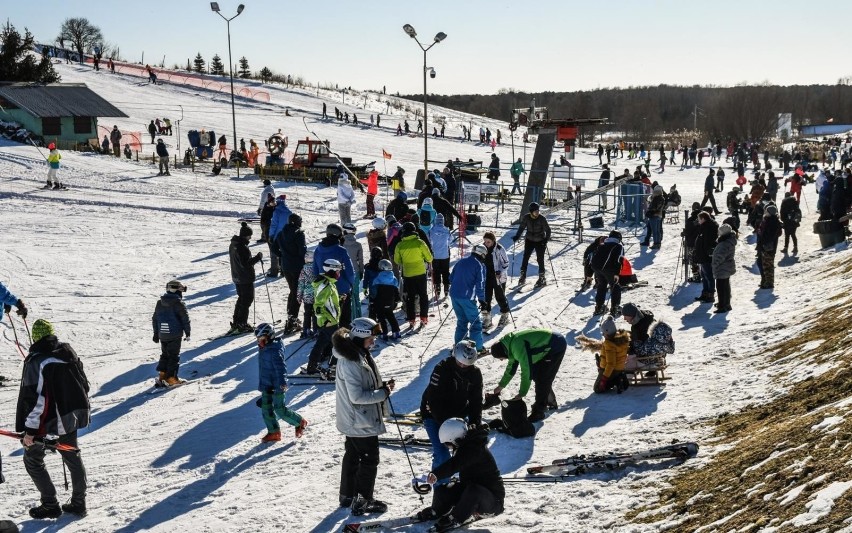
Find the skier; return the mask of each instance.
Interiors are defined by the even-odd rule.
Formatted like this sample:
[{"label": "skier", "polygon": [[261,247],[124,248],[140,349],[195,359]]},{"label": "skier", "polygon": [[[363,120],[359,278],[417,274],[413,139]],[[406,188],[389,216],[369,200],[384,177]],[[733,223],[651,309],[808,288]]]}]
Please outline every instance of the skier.
[{"label": "skier", "polygon": [[147,130],[149,133],[151,137],[151,144],[155,144],[155,137],[157,129],[153,119],[151,120],[147,128]]},{"label": "skier", "polygon": [[785,197],[780,206],[780,218],[782,222],[785,236],[784,245],[782,253],[787,254],[790,239],[792,239],[793,245],[792,253],[795,255],[797,252],[797,241],[796,230],[801,223],[802,214],[798,203],[790,192],[785,192]]},{"label": "skier", "polygon": [[607,236],[599,236],[588,245],[583,254],[584,280],[577,292],[582,292],[591,287],[594,279],[594,272],[591,265],[591,260],[598,247],[603,243]]},{"label": "skier", "polygon": [[[432,445],[432,470],[450,459],[450,453],[439,438],[439,431],[442,424],[450,418],[466,419],[470,425],[479,426],[482,421],[483,383],[481,371],[474,365],[478,357],[474,341],[464,339],[453,347],[452,354],[441,361],[433,369],[427,386],[422,395],[420,409],[424,427]],[[449,479],[440,479],[437,484],[444,485]]]},{"label": "skier", "polygon": [[373,219],[376,217],[374,200],[378,192],[378,171],[372,170],[366,179],[360,180],[361,183],[367,187],[366,207],[366,214],[364,218]]},{"label": "skier", "polygon": [[[33,324],[31,334],[32,344],[24,361],[16,414],[16,432],[23,433],[24,463],[26,470],[40,493],[40,505],[29,510],[30,516],[35,519],[57,519],[64,512],[82,517],[86,516],[86,471],[82,461],[77,439],[78,430],[87,427],[90,421],[89,383],[83,370],[82,363],[71,346],[58,340],[51,322],[39,318]],[[58,444],[66,445],[74,449],[58,451],[71,476],[72,494],[69,502],[60,506],[56,496],[56,491],[45,465],[44,459],[46,450],[44,438],[49,435],[58,435]]]},{"label": "skier", "polygon": [[442,424],[439,431],[439,438],[443,445],[452,451],[452,457],[427,474],[412,481],[416,484],[424,482],[433,484],[456,473],[459,473],[459,482],[451,486],[440,486],[435,489],[431,506],[418,513],[418,517],[424,520],[438,519],[434,527],[436,532],[443,532],[458,528],[472,517],[489,517],[501,514],[504,509],[505,489],[495,460],[488,447],[488,433],[487,429],[467,425],[464,420],[457,418],[450,418]]},{"label": "skier", "polygon": [[604,393],[614,388],[620,393],[629,386],[624,374],[624,370],[627,359],[627,354],[630,343],[630,334],[625,330],[617,329],[613,316],[607,316],[601,321],[600,328],[603,340],[599,341],[583,336],[577,338],[584,350],[597,350],[601,353],[595,355],[598,370],[598,374],[593,387],[594,393]]},{"label": "skier", "polygon": [[5,313],[10,313],[12,305],[17,308],[16,313],[24,319],[26,319],[28,312],[28,310],[23,301],[12,294],[2,282],[0,282],[0,304],[2,304],[2,308],[0,308],[0,320],[1,322]]},{"label": "skier", "polygon": [[605,301],[607,289],[611,291],[610,314],[617,315],[620,309],[621,293],[619,278],[624,250],[622,243],[622,234],[614,229],[605,240],[595,250],[590,262],[594,274],[596,290],[594,315],[601,315],[606,312]]},{"label": "skier", "polygon": [[473,247],[470,254],[465,258],[458,261],[450,274],[450,288],[449,293],[454,311],[457,318],[457,324],[454,339],[456,345],[466,337],[468,337],[475,342],[477,352],[481,355],[486,353],[483,345],[482,330],[483,326],[480,313],[485,307],[485,296],[484,292],[485,274],[484,260],[487,250],[484,245],[478,244]]},{"label": "skier", "polygon": [[281,262],[277,239],[278,235],[284,228],[288,222],[292,212],[286,204],[286,194],[279,194],[275,202],[275,206],[271,218],[268,233],[268,239],[271,244],[270,249],[270,273],[274,274],[270,277],[276,277],[281,268],[280,265]]},{"label": "skier", "polygon": [[499,396],[520,367],[521,381],[518,394],[512,399],[521,399],[528,393],[531,381],[536,383],[535,398],[530,411],[529,422],[544,420],[546,408],[556,409],[558,405],[552,390],[552,384],[561,364],[567,345],[565,337],[548,329],[528,329],[507,334],[491,346],[491,353],[494,358],[507,360],[507,368],[492,393]]},{"label": "skier", "polygon": [[380,259],[377,264],[379,272],[370,282],[369,288],[371,307],[380,326],[383,340],[388,341],[391,333],[394,340],[400,339],[401,335],[399,325],[393,311],[400,300],[399,282],[393,272],[393,265],[389,259]]},{"label": "skier", "polygon": [[551,230],[545,217],[540,215],[539,204],[533,201],[529,205],[529,211],[522,219],[516,233],[512,238],[513,242],[517,242],[526,230],[523,255],[518,284],[520,286],[526,283],[526,272],[530,256],[535,250],[539,273],[535,287],[547,285],[545,276],[546,270],[544,259],[546,247],[551,235]]},{"label": "skier", "polygon": [[[260,195],[259,206],[256,213],[261,217],[261,224],[262,234],[259,243],[265,243],[269,241],[269,229],[271,221],[272,213],[275,203],[275,190],[269,179],[264,179],[263,182],[264,187]],[[264,208],[268,213],[267,221],[264,221]]]},{"label": "skier", "polygon": [[761,277],[760,289],[774,289],[774,270],[775,268],[774,259],[777,248],[778,240],[782,232],[781,222],[778,216],[778,208],[773,204],[769,204],[766,208],[759,226],[757,230],[757,243],[758,265]]},{"label": "skier", "polygon": [[435,217],[435,223],[429,233],[429,238],[431,242],[433,255],[432,268],[432,275],[433,291],[436,299],[439,297],[443,283],[443,297],[446,298],[448,294],[450,284],[449,280],[450,272],[450,244],[452,237],[449,230],[444,224],[444,218],[442,214],[438,213]]},{"label": "skier", "polygon": [[423,201],[422,205],[417,212],[419,224],[419,228],[426,234],[428,235],[435,222],[436,216],[436,212],[433,206],[433,199],[430,197],[426,197]]},{"label": "skier", "polygon": [[432,254],[427,245],[417,234],[417,229],[413,222],[406,222],[403,226],[402,239],[394,250],[394,262],[401,267],[405,296],[406,318],[411,328],[415,328],[415,298],[419,297],[419,315],[421,327],[428,325],[428,314],[429,300],[427,288],[427,265],[431,270]]},{"label": "skier", "polygon": [[316,317],[313,311],[314,293],[312,284],[315,278],[313,271],[314,249],[307,249],[304,256],[304,264],[300,273],[297,288],[297,298],[299,302],[303,307],[303,317],[302,330],[300,338],[308,338],[313,336],[317,331]]},{"label": "skier", "polygon": [[305,234],[302,228],[302,219],[297,213],[292,213],[283,229],[279,232],[276,238],[276,244],[280,254],[280,264],[281,272],[287,283],[289,290],[287,301],[287,319],[283,332],[286,335],[300,330],[298,294],[298,282],[304,263],[304,257],[307,251]]},{"label": "skier", "polygon": [[158,156],[159,160],[159,171],[158,175],[163,175],[170,176],[168,165],[169,165],[169,153],[163,139],[158,139],[156,147],[156,152]]},{"label": "skier", "polygon": [[113,153],[115,157],[120,157],[120,142],[122,135],[116,124],[114,126],[110,133],[110,140],[112,145]]},{"label": "skier", "polygon": [[159,343],[161,347],[161,354],[156,369],[158,371],[157,386],[172,386],[184,383],[178,377],[181,342],[184,335],[186,343],[190,341],[191,325],[187,310],[182,298],[187,288],[179,280],[170,280],[166,286],[166,291],[157,302],[152,316],[153,338],[153,343]]},{"label": "skier", "polygon": [[258,349],[259,379],[258,389],[261,393],[260,405],[264,422],[267,428],[267,433],[260,441],[265,442],[273,442],[282,440],[278,418],[295,427],[295,438],[301,438],[308,424],[308,420],[286,406],[285,399],[287,388],[287,371],[284,354],[285,350],[282,340],[276,336],[273,326],[267,323],[261,323],[256,328],[254,334],[257,340]]},{"label": "skier", "polygon": [[345,436],[345,452],[343,456],[339,500],[340,507],[351,507],[353,515],[384,513],[387,509],[387,504],[375,499],[374,488],[380,459],[378,436],[386,432],[383,420],[387,413],[386,401],[395,387],[394,379],[384,382],[370,350],[380,329],[376,321],[361,317],[352,322],[352,329],[340,328],[332,338],[335,356],[339,359],[339,368],[335,378],[336,388],[336,424],[338,431]]},{"label": "skier", "polygon": [[737,240],[730,225],[724,223],[719,226],[717,242],[712,254],[712,269],[718,294],[718,299],[717,308],[713,313],[723,313],[732,310],[731,305],[731,292],[730,277],[735,274],[736,270],[735,252]]},{"label": "skier", "polygon": [[340,313],[338,317],[340,326],[348,327],[352,319],[349,299],[355,283],[355,274],[353,265],[346,248],[342,246],[343,238],[343,230],[338,224],[329,224],[326,228],[326,237],[321,240],[315,251],[314,262],[314,275],[319,277],[327,259],[335,259],[341,264],[341,270],[336,278],[336,288],[340,304]]},{"label": "skier", "polygon": [[254,300],[254,286],[255,276],[254,265],[262,259],[262,251],[251,257],[249,247],[252,229],[243,221],[238,235],[234,235],[231,239],[229,250],[230,265],[232,280],[235,285],[238,298],[235,305],[231,327],[228,334],[235,334],[247,332],[251,332],[255,329],[248,324],[248,316],[251,305]]},{"label": "skier", "polygon": [[343,246],[347,252],[354,269],[354,281],[350,299],[351,311],[351,318],[357,318],[361,316],[361,311],[360,292],[364,275],[364,263],[363,246],[356,238],[356,226],[351,222],[342,225],[343,233]]},{"label": "skier", "polygon": [[54,189],[61,189],[65,188],[60,181],[57,176],[58,171],[60,167],[61,154],[54,143],[50,143],[48,146],[49,152],[47,159],[49,169],[47,177],[47,184],[42,188],[49,189],[52,187]]},{"label": "skier", "polygon": [[[302,373],[308,375],[315,375],[320,373],[320,363],[331,357],[332,351],[332,335],[339,328],[342,304],[337,290],[336,283],[343,268],[339,260],[331,258],[323,260],[323,273],[315,278],[312,284],[314,295],[313,309],[317,325],[317,340],[310,353],[307,367]],[[337,361],[331,360],[328,368],[333,371]],[[314,265],[318,264],[318,259],[315,251],[314,258]]]},{"label": "skier", "polygon": [[500,310],[500,319],[497,327],[507,326],[510,320],[510,311],[507,299],[505,295],[505,288],[509,263],[508,255],[504,247],[498,243],[495,234],[487,231],[483,236],[483,243],[487,250],[484,260],[485,272],[485,309],[482,314],[483,329],[488,330],[492,327],[491,308],[492,295],[496,300]]},{"label": "skier", "polygon": [[[355,197],[355,193],[353,189],[348,175],[344,174],[338,178],[337,193],[337,198],[340,221],[341,225],[352,222],[351,213],[351,206],[356,202]],[[338,170],[343,170],[340,166]]]}]

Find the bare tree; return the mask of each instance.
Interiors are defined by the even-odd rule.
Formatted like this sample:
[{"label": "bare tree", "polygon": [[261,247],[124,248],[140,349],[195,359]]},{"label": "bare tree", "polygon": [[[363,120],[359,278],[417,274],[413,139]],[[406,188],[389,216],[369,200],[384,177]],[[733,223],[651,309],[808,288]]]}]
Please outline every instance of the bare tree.
[{"label": "bare tree", "polygon": [[68,18],[62,24],[57,40],[61,42],[68,42],[75,48],[82,58],[84,54],[91,51],[94,46],[98,44],[104,39],[100,29],[85,18]]}]

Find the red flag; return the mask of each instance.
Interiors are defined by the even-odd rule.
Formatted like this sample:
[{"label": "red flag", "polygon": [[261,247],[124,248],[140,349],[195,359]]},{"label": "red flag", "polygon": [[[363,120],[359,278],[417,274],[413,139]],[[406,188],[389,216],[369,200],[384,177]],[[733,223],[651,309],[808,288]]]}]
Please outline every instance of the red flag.
[{"label": "red flag", "polygon": [[388,159],[388,160],[392,159],[392,154],[389,153],[382,149],[382,154],[384,159]]}]

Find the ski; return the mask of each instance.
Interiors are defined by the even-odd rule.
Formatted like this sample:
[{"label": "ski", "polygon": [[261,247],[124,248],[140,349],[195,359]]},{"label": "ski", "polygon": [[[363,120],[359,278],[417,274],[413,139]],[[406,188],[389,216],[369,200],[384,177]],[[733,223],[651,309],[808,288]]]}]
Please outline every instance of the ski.
[{"label": "ski", "polygon": [[622,292],[632,290],[634,289],[648,286],[648,282],[646,281],[639,281],[639,282],[622,285],[621,288]]},{"label": "ski", "polygon": [[[76,447],[71,446],[67,444],[59,443],[58,439],[36,438],[35,441],[43,444],[46,448],[58,451],[79,451]],[[22,432],[16,432],[0,429],[0,435],[22,440],[25,434]]]},{"label": "ski", "polygon": [[416,516],[403,517],[390,519],[384,519],[362,522],[355,522],[344,524],[343,533],[356,533],[364,531],[369,531],[399,528],[408,525],[423,522]]},{"label": "ski", "polygon": [[578,475],[592,471],[601,471],[621,468],[629,464],[641,461],[673,458],[686,459],[694,456],[698,453],[699,445],[693,442],[674,444],[636,453],[610,454],[591,456],[579,455],[555,460],[549,465],[527,467],[527,474],[545,474],[557,476],[565,476]]},{"label": "ski", "polygon": [[420,323],[420,324],[414,327],[409,326],[404,330],[401,332],[401,336],[404,337],[416,334],[420,332],[423,328],[424,327],[422,323]]},{"label": "ski", "polygon": [[419,411],[414,413],[390,413],[386,418],[403,419],[409,419],[414,420],[420,423],[423,421],[422,415]]},{"label": "ski", "polygon": [[403,439],[392,437],[379,437],[379,444],[389,446],[402,446],[402,445],[419,448],[432,448],[432,442],[427,438],[416,438],[410,434],[406,434]]},{"label": "ski", "polygon": [[[234,332],[231,330],[223,334],[209,338],[209,340],[217,340],[230,337],[237,337],[252,333],[254,332],[254,328],[250,329],[252,330]],[[282,322],[281,319],[273,321],[273,325],[278,325]],[[288,335],[281,335],[282,338]]]},{"label": "ski", "polygon": [[472,516],[467,520],[463,523],[450,527],[441,529],[439,530],[437,525],[431,526],[427,531],[430,533],[453,531],[465,528],[473,523],[486,518],[490,518],[490,514],[477,517],[478,516]]},{"label": "ski", "polygon": [[512,291],[518,291],[520,290],[527,285],[527,282],[523,282],[525,283],[520,283],[510,289]]},{"label": "ski", "polygon": [[334,386],[336,381],[314,380],[309,381],[299,382],[289,382],[287,387],[311,386],[327,385]]}]

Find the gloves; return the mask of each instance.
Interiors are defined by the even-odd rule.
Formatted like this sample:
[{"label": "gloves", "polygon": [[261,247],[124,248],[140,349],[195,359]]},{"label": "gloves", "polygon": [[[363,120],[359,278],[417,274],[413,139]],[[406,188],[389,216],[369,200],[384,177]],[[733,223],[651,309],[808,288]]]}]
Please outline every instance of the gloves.
[{"label": "gloves", "polygon": [[263,209],[259,208],[257,210],[257,215],[260,216],[262,212],[262,210]]},{"label": "gloves", "polygon": [[480,311],[489,311],[489,308],[486,302],[480,300],[479,303],[479,307]]},{"label": "gloves", "polygon": [[386,398],[390,396],[391,392],[395,387],[395,382],[392,378],[391,380],[384,382],[383,383],[381,389],[385,391],[386,393]]},{"label": "gloves", "polygon": [[263,256],[262,252],[258,252],[255,256],[255,260],[259,261],[260,260],[264,257]]},{"label": "gloves", "polygon": [[7,304],[4,304],[3,307],[5,313],[7,314],[11,312],[11,305]]},{"label": "gloves", "polygon": [[600,393],[607,390],[607,385],[608,381],[607,377],[602,375],[599,380],[598,382],[597,389]]},{"label": "gloves", "polygon": [[24,319],[26,319],[28,313],[28,309],[26,307],[24,303],[20,298],[16,304],[17,310],[17,314],[21,316]]},{"label": "gloves", "polygon": [[514,242],[517,242],[519,240],[519,236],[518,235],[514,235],[512,238],[513,243]]},{"label": "gloves", "polygon": [[153,339],[152,339],[154,343],[159,343],[160,341],[159,337],[157,333],[154,333],[153,335]]},{"label": "gloves", "polygon": [[191,340],[190,336],[186,336],[184,340],[186,342],[190,342]]}]

